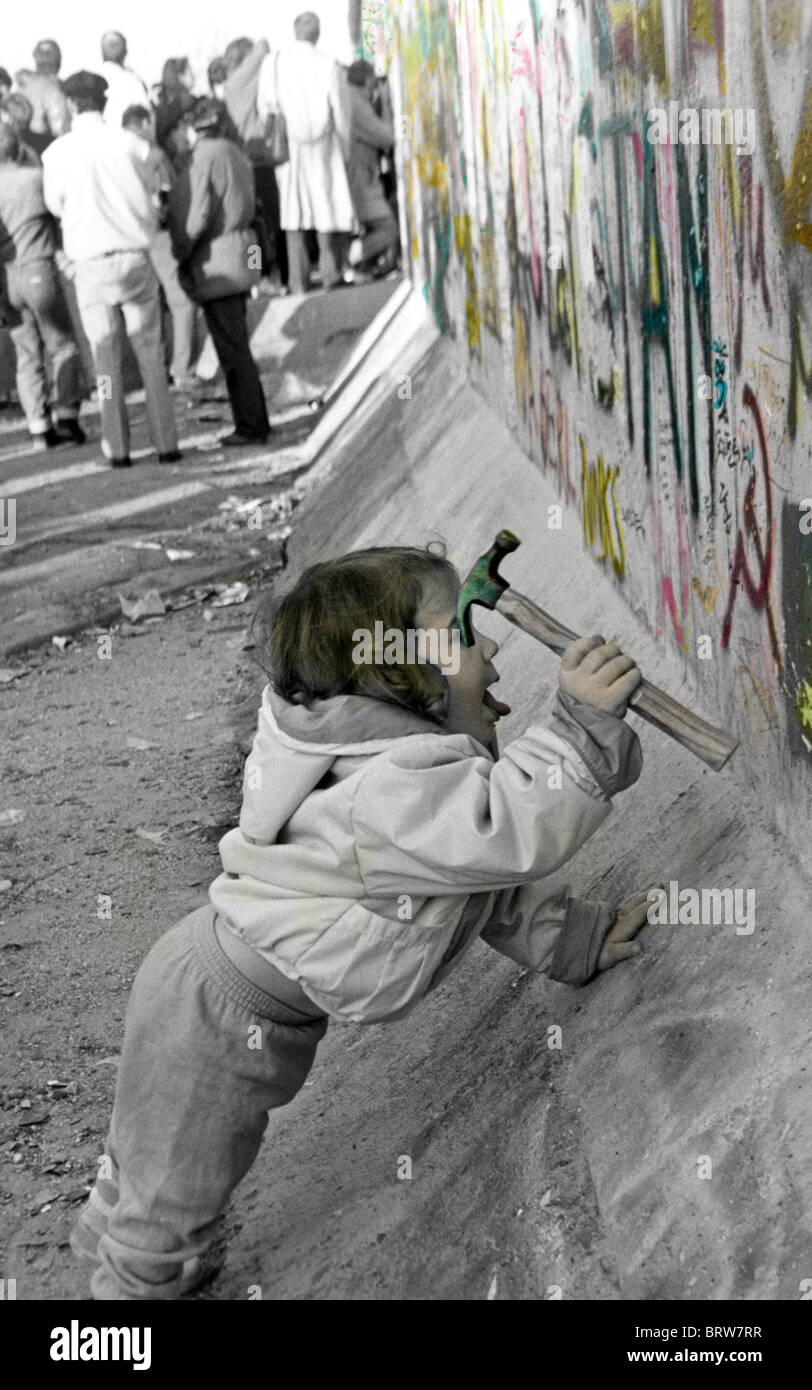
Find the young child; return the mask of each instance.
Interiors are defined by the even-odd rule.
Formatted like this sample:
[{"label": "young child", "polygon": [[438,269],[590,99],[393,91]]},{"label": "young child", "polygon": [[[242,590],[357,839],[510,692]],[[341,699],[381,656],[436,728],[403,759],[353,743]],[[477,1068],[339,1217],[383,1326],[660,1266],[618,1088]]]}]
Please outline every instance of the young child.
[{"label": "young child", "polygon": [[[231,1194],[256,1158],[271,1108],[287,1104],[304,1084],[329,1018],[365,1024],[403,1017],[456,965],[477,937],[524,966],[576,985],[640,950],[632,940],[647,917],[645,889],[614,912],[604,904],[550,893],[543,880],[564,863],[610,815],[610,799],[638,778],[642,760],[637,738],[622,719],[641,676],[633,660],[597,636],[576,641],[561,661],[560,686],[548,726],[535,724],[496,757],[495,725],[509,709],[492,697],[497,645],[471,628],[473,646],[455,642],[468,620],[457,573],[442,555],[405,547],[360,551],[315,566],[264,616],[259,646],[271,673],[246,769],[240,824],[220,841],[223,872],[211,886],[209,902],[157,941],[137,974],[129,1003],[110,1134],[99,1177],[72,1235],[72,1248],[95,1265],[91,1287],[96,1300],[176,1299],[200,1279],[200,1259]],[[380,621],[385,632],[443,634],[444,666],[414,661],[357,664],[359,637]]]}]

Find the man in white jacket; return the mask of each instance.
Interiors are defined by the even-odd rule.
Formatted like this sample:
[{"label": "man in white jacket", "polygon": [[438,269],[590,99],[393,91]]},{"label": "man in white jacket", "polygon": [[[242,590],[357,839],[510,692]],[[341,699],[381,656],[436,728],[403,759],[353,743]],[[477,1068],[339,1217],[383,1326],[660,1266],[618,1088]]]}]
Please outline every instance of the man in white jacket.
[{"label": "man in white jacket", "polygon": [[92,351],[97,375],[102,418],[103,450],[112,467],[130,467],[130,436],[124,385],[123,340],[125,332],[132,344],[144,386],[149,429],[161,462],[173,462],[180,458],[177,433],[163,358],[159,285],[148,254],[157,233],[157,215],[145,165],[128,133],[103,121],[106,81],[98,75],[82,71],[66,80],[65,89],[73,119],[71,130],[52,143],[43,155],[44,198],[49,211],[61,221],[64,250],[72,268],[80,317]]},{"label": "man in white jacket", "polygon": [[450,972],[479,936],[497,951],[563,982],[578,984],[640,950],[632,939],[646,919],[646,891],[614,909],[551,889],[543,880],[561,867],[610,815],[610,798],[636,781],[642,767],[639,742],[622,717],[641,676],[633,660],[599,637],[580,639],[562,659],[559,693],[549,726],[533,725],[494,762],[494,731],[504,706],[491,695],[497,644],[479,635],[449,666],[407,661],[356,665],[352,644],[379,619],[388,632],[459,633],[459,580],[445,558],[407,547],[357,552],[310,569],[277,608],[258,648],[271,656],[274,689],[265,691],[254,747],[246,765],[241,823],[219,845],[224,871],[210,888],[210,902],[159,939],[138,974],[131,993],[106,1165],[73,1234],[72,1247],[96,1265],[91,1288],[96,1299],[175,1299],[195,1281],[199,1261],[229,1196],[257,1155],[270,1109],[287,1103],[303,1085],[329,1019],[369,1024],[403,1017]]},{"label": "man in white jacket", "polygon": [[261,120],[280,110],[286,121],[290,160],[276,169],[280,200],[280,225],[286,231],[291,292],[304,294],[310,286],[310,266],[305,233],[313,230],[317,235],[323,288],[328,289],[342,283],[343,248],[357,225],[346,167],[351,139],[351,107],[345,76],[336,60],[316,48],[321,30],[317,15],[307,12],[294,21],[295,42],[287,49],[267,55],[260,70],[256,104]]}]

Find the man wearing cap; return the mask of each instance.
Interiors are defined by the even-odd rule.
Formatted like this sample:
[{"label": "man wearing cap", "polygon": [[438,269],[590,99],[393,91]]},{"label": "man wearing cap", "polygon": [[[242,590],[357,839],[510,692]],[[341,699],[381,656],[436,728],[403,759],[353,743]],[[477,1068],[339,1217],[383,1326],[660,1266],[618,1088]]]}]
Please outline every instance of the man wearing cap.
[{"label": "man wearing cap", "polygon": [[32,113],[30,127],[32,142],[40,153],[57,137],[67,132],[71,123],[66,98],[58,76],[61,63],[61,50],[53,40],[46,39],[39,42],[34,50],[35,73],[23,69],[15,75],[18,89],[31,103]]},{"label": "man wearing cap", "polygon": [[181,267],[181,276],[191,296],[200,304],[225,378],[235,429],[221,440],[226,446],[241,447],[265,442],[270,432],[266,404],[257,368],[251,355],[246,313],[247,296],[260,277],[261,267],[255,229],[255,187],[252,166],[244,153],[223,134],[228,114],[224,105],[213,98],[200,98],[191,114],[192,157],[170,192],[168,221],[174,250]]},{"label": "man wearing cap", "polygon": [[305,234],[309,229],[317,233],[323,287],[327,289],[343,283],[342,252],[349,235],[357,226],[345,164],[350,154],[351,110],[346,81],[337,61],[316,48],[321,30],[317,15],[308,11],[294,20],[295,43],[281,52],[267,55],[260,70],[257,97],[258,114],[263,121],[277,110],[285,116],[290,160],[276,169],[280,200],[280,224],[286,232],[290,291],[301,294],[309,288],[310,269]]},{"label": "man wearing cap", "polygon": [[105,123],[102,116],[107,84],[99,75],[81,71],[63,84],[72,116],[72,128],[43,153],[44,197],[49,210],[61,220],[64,251],[73,268],[79,313],[92,351],[98,379],[104,451],[113,466],[129,466],[129,428],[124,390],[122,338],[124,331],[130,339],[144,386],[150,433],[161,462],[178,460],[177,435],[162,353],[160,291],[149,253],[158,225],[146,168],[128,134]]}]

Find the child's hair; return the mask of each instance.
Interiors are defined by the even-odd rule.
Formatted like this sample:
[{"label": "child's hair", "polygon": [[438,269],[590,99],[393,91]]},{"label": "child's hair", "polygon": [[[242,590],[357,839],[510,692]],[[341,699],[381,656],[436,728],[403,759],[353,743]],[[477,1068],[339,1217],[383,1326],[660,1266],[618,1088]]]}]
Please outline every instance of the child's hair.
[{"label": "child's hair", "polygon": [[263,606],[257,613],[257,641],[259,661],[278,694],[290,701],[304,704],[342,694],[358,694],[399,705],[441,723],[446,713],[448,691],[445,678],[434,665],[405,661],[399,664],[355,664],[352,655],[358,629],[374,633],[376,622],[382,622],[384,631],[416,628],[416,617],[428,590],[446,589],[452,602],[459,588],[459,577],[440,546],[430,548],[396,547],[363,549],[309,567],[289,592]]}]

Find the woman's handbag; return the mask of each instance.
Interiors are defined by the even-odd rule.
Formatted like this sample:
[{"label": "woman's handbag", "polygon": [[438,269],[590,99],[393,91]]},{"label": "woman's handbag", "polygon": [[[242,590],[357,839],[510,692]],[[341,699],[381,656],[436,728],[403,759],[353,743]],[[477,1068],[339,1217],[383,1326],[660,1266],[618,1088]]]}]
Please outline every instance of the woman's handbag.
[{"label": "woman's handbag", "polygon": [[278,65],[279,53],[275,57],[274,71],[275,75],[274,80],[275,109],[271,110],[266,119],[264,142],[266,151],[266,161],[275,167],[287,163],[290,157],[286,118],[278,105]]}]

